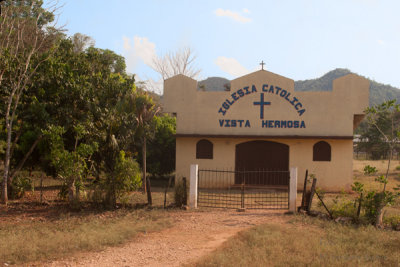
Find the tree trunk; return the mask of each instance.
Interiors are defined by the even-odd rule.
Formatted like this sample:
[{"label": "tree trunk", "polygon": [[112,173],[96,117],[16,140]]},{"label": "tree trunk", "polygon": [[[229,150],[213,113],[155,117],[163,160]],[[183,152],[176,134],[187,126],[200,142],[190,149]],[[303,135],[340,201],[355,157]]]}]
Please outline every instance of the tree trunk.
[{"label": "tree trunk", "polygon": [[76,191],[75,198],[76,202],[79,203],[80,201],[80,190],[79,186],[75,186]]},{"label": "tree trunk", "polygon": [[381,204],[378,208],[377,206],[377,212],[376,216],[375,227],[379,228],[383,228],[383,223],[384,209],[384,205]]},{"label": "tree trunk", "polygon": [[12,122],[10,122],[9,113],[8,115],[9,110],[7,110],[6,117],[6,124],[7,136],[6,149],[6,153],[4,163],[4,170],[2,186],[2,202],[3,204],[7,204],[8,200],[8,189],[7,191],[8,183],[9,170],[10,160],[11,138],[12,132]]},{"label": "tree trunk", "polygon": [[145,194],[147,191],[147,187],[146,170],[146,138],[144,135],[143,139],[142,154],[142,162],[143,168],[142,173],[143,171],[142,177],[143,175],[142,181],[143,179],[143,186]]},{"label": "tree trunk", "polygon": [[69,204],[72,206],[74,202],[74,190],[75,182],[75,178],[74,178],[70,180],[68,184],[68,190]]}]

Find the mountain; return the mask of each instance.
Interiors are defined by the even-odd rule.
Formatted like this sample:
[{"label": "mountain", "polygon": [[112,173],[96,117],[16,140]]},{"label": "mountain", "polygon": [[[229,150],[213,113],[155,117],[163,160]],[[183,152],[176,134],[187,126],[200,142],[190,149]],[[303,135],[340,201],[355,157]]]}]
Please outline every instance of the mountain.
[{"label": "mountain", "polygon": [[[338,68],[331,71],[319,78],[299,81],[295,81],[295,91],[332,91],[332,83],[334,79],[341,77],[348,74],[354,73],[347,69]],[[397,88],[392,86],[379,83],[370,79],[368,79],[370,82],[370,98],[369,100],[370,106],[378,104],[388,100],[395,99],[400,103],[400,90]],[[211,77],[204,80],[198,82],[199,90],[212,91],[229,91],[230,87],[230,81],[227,79],[219,77]]]},{"label": "mountain", "polygon": [[198,88],[199,90],[210,91],[229,91],[230,87],[230,82],[228,79],[220,77],[210,77],[205,80],[201,81],[198,82]]},{"label": "mountain", "polygon": [[[320,78],[300,81],[295,81],[295,91],[332,91],[332,81],[337,78],[341,77],[354,72],[349,71],[351,70],[338,68],[327,73]],[[388,100],[397,99],[398,102],[400,102],[400,90],[397,88],[392,86],[379,83],[370,79],[368,79],[370,82],[370,95],[369,100],[370,106],[378,104]]]}]

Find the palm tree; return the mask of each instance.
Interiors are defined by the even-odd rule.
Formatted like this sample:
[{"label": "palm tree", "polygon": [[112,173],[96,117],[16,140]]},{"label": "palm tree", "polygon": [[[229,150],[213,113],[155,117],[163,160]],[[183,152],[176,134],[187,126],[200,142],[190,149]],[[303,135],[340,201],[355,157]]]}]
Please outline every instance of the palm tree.
[{"label": "palm tree", "polygon": [[136,119],[138,128],[137,131],[142,140],[143,147],[142,145],[143,162],[142,166],[143,170],[143,184],[144,192],[147,192],[148,201],[151,206],[151,194],[150,190],[147,190],[146,163],[146,139],[150,131],[151,122],[155,116],[159,113],[160,109],[153,101],[152,97],[146,92],[142,91],[137,94],[136,100]]}]

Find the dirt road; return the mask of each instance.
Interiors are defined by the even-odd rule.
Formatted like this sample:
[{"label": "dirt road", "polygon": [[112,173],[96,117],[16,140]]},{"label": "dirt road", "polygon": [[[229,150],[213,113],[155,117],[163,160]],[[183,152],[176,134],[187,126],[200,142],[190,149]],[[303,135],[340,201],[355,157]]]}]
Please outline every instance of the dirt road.
[{"label": "dirt road", "polygon": [[81,253],[65,260],[42,263],[39,266],[140,266],[178,266],[184,263],[190,263],[195,261],[218,247],[225,241],[240,231],[256,225],[268,222],[282,222],[286,221],[286,217],[283,212],[267,211],[256,212],[252,211],[241,212],[231,211],[211,210],[213,211],[191,211],[171,212],[171,216],[174,221],[174,226],[168,229],[155,233],[142,234],[130,242],[120,247],[112,247],[100,252]]}]

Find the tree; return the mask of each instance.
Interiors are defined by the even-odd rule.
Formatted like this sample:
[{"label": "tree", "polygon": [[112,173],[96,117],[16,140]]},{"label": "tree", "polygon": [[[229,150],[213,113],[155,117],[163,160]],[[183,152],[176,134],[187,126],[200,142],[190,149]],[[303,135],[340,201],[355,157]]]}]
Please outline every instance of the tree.
[{"label": "tree", "polygon": [[81,125],[74,126],[75,134],[75,143],[72,151],[65,149],[63,137],[65,130],[59,126],[50,126],[48,130],[44,131],[45,136],[50,139],[51,151],[50,155],[51,159],[51,164],[56,168],[58,176],[62,179],[68,190],[68,199],[71,206],[75,203],[79,203],[80,199],[79,194],[84,183],[84,177],[90,168],[87,163],[92,155],[98,147],[97,143],[87,144],[89,143],[80,142],[86,133],[85,128]]},{"label": "tree", "polygon": [[[38,0],[29,0],[25,1],[7,1],[3,6],[2,13],[0,17],[0,80],[1,96],[4,100],[5,105],[1,105],[1,114],[4,120],[6,134],[3,181],[2,182],[2,202],[6,204],[8,200],[7,186],[11,182],[10,177],[10,160],[12,156],[13,145],[19,137],[15,132],[14,124],[18,117],[18,109],[24,94],[31,85],[32,77],[35,73],[40,65],[49,58],[56,39],[59,35],[54,26],[49,24],[54,20],[54,13],[57,9],[56,3],[53,2],[46,10],[42,6],[42,1]],[[32,148],[28,152],[32,152],[38,141],[32,144]]]},{"label": "tree", "polygon": [[[400,123],[400,113],[395,111],[390,115],[388,110],[382,110],[377,112],[373,117],[369,116],[370,118],[364,121],[364,125],[359,132],[361,136],[361,142],[359,142],[357,149],[360,151],[365,151],[370,155],[373,160],[389,157],[390,151],[391,150],[390,143],[382,136],[382,132],[386,134],[391,134],[392,123],[395,125]],[[394,151],[399,147],[395,142],[393,145]],[[373,121],[370,120],[373,118]]]},{"label": "tree", "polygon": [[141,91],[136,97],[136,118],[138,127],[137,130],[137,135],[142,138],[142,163],[143,175],[142,175],[144,190],[148,195],[149,202],[151,202],[151,192],[147,190],[146,163],[146,151],[147,153],[146,146],[147,138],[150,133],[151,123],[155,115],[160,111],[160,107],[156,106],[151,98],[147,92]]},{"label": "tree", "polygon": [[[380,227],[382,226],[384,208],[389,204],[392,203],[397,195],[386,190],[386,186],[388,182],[388,177],[392,156],[400,137],[400,124],[398,120],[396,120],[396,116],[400,111],[400,105],[396,104],[396,100],[392,100],[366,109],[367,119],[368,123],[376,128],[380,135],[380,136],[376,138],[383,139],[383,142],[389,147],[389,157],[385,175],[380,176],[375,180],[383,184],[383,188],[381,192],[377,192],[371,191],[367,196],[373,204],[376,212],[374,212],[375,218],[375,226]],[[366,173],[374,173],[376,172],[375,168],[368,168],[368,165],[365,170]],[[383,124],[378,122],[382,121],[387,122]]]},{"label": "tree", "polygon": [[154,117],[154,137],[149,140],[149,144],[147,148],[148,169],[151,174],[160,176],[169,174],[175,170],[175,156],[176,144],[175,140],[176,126],[176,118],[167,114],[162,114],[164,115]]},{"label": "tree", "polygon": [[192,78],[195,78],[200,72],[200,70],[196,69],[193,65],[196,59],[192,51],[189,47],[185,47],[177,50],[173,52],[170,52],[164,55],[154,57],[152,67],[155,71],[159,73],[164,81],[169,78],[179,74],[182,74]]},{"label": "tree", "polygon": [[95,44],[95,43],[94,39],[89,36],[79,33],[75,33],[72,38],[72,39],[74,46],[74,52],[76,53],[80,53],[84,51],[85,49],[89,47],[93,47]]}]

